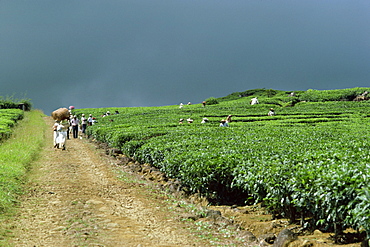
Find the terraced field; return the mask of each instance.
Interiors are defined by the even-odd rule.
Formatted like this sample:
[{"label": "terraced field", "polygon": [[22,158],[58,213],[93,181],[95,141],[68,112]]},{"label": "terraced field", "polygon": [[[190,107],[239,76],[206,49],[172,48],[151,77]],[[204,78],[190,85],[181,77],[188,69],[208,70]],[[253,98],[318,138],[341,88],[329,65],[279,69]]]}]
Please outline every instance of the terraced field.
[{"label": "terraced field", "polygon": [[[130,108],[113,108],[81,109],[75,110],[73,114],[92,114],[98,122],[88,128],[89,135],[99,141],[121,150],[123,154],[143,163],[147,163],[159,169],[170,178],[179,180],[189,193],[199,193],[215,204],[252,204],[262,202],[275,217],[285,217],[293,221],[300,220],[302,225],[308,228],[318,227],[323,230],[331,230],[338,234],[349,227],[370,233],[370,209],[366,205],[370,202],[369,183],[369,113],[370,102],[343,100],[365,90],[356,88],[354,93],[344,89],[340,97],[340,91],[333,90],[331,99],[343,99],[339,101],[329,101],[323,100],[327,93],[308,91],[292,97],[289,92],[277,92],[272,96],[261,90],[245,97],[219,99],[219,103],[204,107],[200,104],[186,105],[181,108],[174,106]],[[219,128],[219,121],[230,114],[233,116],[228,128]],[[250,98],[259,96],[260,105],[249,105]],[[191,123],[179,124],[179,118],[195,120]],[[275,110],[276,116],[266,116],[272,106]],[[115,112],[116,110],[121,113],[102,117],[106,111]],[[312,98],[319,102],[309,102],[301,100]],[[203,118],[209,119],[207,123],[200,123]]]}]

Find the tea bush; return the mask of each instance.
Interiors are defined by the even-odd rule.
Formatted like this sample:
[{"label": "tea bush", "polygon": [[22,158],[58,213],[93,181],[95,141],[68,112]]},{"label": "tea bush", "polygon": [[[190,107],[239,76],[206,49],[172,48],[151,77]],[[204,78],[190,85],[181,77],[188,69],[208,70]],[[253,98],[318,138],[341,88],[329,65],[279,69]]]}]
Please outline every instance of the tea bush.
[{"label": "tea bush", "polygon": [[[333,230],[338,234],[348,227],[370,231],[368,220],[370,214],[368,186],[370,157],[369,146],[369,112],[370,102],[334,101],[368,90],[363,88],[339,91],[312,92],[300,93],[302,97],[310,97],[310,102],[297,102],[291,107],[285,107],[280,103],[293,101],[288,92],[275,92],[266,96],[262,90],[257,90],[260,104],[251,106],[248,102],[253,95],[225,100],[220,100],[219,104],[202,107],[201,104],[187,105],[180,109],[176,106],[124,108],[86,109],[74,110],[79,115],[83,113],[96,115],[98,123],[88,128],[88,133],[95,138],[121,150],[127,155],[143,163],[148,163],[158,168],[168,176],[180,180],[190,193],[200,193],[215,203],[262,203],[276,217],[286,217],[293,221],[300,219],[306,225],[324,230]],[[219,128],[219,121],[231,114],[233,118],[229,128]],[[121,114],[102,117],[98,115],[108,109],[112,112],[117,109]],[[179,118],[194,118],[194,123],[178,123]],[[266,116],[272,103],[277,116]],[[203,118],[209,119],[207,123],[200,123]]]},{"label": "tea bush", "polygon": [[15,125],[17,121],[22,119],[24,115],[24,113],[22,110],[16,109],[0,109],[0,141],[5,139],[9,137],[11,133],[11,128]]}]

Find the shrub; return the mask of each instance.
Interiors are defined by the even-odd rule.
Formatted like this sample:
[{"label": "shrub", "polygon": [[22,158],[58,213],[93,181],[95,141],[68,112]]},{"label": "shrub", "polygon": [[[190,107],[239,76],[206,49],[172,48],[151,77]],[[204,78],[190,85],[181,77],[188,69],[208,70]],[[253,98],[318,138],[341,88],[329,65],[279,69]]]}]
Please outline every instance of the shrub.
[{"label": "shrub", "polygon": [[370,88],[361,88],[357,87],[357,88],[344,89],[330,90],[316,90],[310,89],[308,90],[300,96],[300,100],[303,101],[317,102],[332,101],[351,101],[357,96],[365,92],[366,91],[370,91]]},{"label": "shrub", "polygon": [[213,97],[211,97],[205,100],[207,105],[214,105],[219,103],[217,99]]},{"label": "shrub", "polygon": [[18,100],[20,99],[14,99],[13,96],[6,96],[5,98],[0,96],[0,109],[19,109],[27,111],[30,111],[32,106],[30,99],[24,99]]}]

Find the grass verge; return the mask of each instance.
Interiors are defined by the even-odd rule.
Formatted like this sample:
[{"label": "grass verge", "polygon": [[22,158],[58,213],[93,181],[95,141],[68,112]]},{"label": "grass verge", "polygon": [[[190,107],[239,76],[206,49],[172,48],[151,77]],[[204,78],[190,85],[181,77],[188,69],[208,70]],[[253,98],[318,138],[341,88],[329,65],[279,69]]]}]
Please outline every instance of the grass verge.
[{"label": "grass verge", "polygon": [[25,112],[24,119],[18,123],[16,127],[14,127],[12,136],[7,140],[0,144],[0,215],[3,216],[11,211],[17,201],[17,197],[23,192],[22,186],[26,179],[27,171],[29,170],[31,162],[36,159],[39,152],[44,143],[45,137],[44,133],[47,126],[42,118],[43,114],[42,111],[34,110],[29,112]]}]

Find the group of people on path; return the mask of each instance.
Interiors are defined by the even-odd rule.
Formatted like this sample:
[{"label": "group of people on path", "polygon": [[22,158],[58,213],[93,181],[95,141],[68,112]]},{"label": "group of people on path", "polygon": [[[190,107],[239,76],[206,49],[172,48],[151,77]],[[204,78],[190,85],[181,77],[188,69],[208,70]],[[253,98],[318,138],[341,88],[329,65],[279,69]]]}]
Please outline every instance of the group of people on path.
[{"label": "group of people on path", "polygon": [[70,139],[69,136],[70,132],[72,134],[74,139],[78,138],[80,130],[82,135],[86,135],[86,131],[87,127],[93,125],[94,121],[94,119],[91,113],[87,119],[85,116],[85,114],[81,114],[81,119],[78,119],[76,115],[71,116],[69,120],[68,119],[59,121],[55,120],[53,127],[54,134],[53,139],[54,148],[60,148],[63,150],[67,149],[66,148],[66,139]]}]

